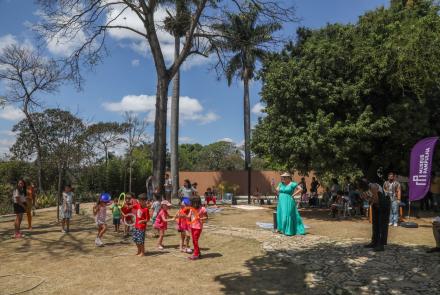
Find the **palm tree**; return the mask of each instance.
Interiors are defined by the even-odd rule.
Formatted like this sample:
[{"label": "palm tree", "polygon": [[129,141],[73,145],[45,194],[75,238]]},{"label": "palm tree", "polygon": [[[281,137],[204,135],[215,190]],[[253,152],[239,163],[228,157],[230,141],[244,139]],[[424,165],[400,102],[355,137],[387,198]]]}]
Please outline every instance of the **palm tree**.
[{"label": "palm tree", "polygon": [[255,74],[257,61],[262,61],[268,53],[267,46],[274,41],[273,33],[282,28],[278,22],[266,23],[259,23],[259,10],[255,7],[251,7],[249,11],[236,14],[228,14],[226,22],[214,26],[215,31],[222,37],[214,42],[214,46],[227,54],[230,54],[224,69],[228,84],[230,86],[234,77],[240,78],[243,82],[244,88],[243,104],[244,102],[244,139],[245,161],[245,168],[248,172],[248,203],[250,203],[251,183],[250,126],[250,110],[249,87],[250,81],[254,78]]},{"label": "palm tree", "polygon": [[[178,70],[173,78],[173,85],[171,103],[170,144],[171,159],[170,159],[172,186],[173,184],[172,196],[176,198],[179,186],[179,167],[178,148],[179,126],[179,109],[180,87],[180,70]],[[165,30],[175,37],[175,43],[174,56],[176,60],[180,53],[180,46],[181,38],[185,36],[185,33],[189,28],[191,21],[191,14],[188,8],[188,0],[176,0],[172,1],[163,1],[166,2],[175,2],[176,11],[174,16],[168,12],[168,16],[165,20]]]}]

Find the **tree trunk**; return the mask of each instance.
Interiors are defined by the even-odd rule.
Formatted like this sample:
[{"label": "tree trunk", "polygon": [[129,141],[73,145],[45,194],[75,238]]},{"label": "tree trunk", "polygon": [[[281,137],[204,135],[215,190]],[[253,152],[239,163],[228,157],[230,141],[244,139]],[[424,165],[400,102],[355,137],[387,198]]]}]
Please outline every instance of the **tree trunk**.
[{"label": "tree trunk", "polygon": [[57,220],[59,223],[59,217],[60,203],[62,188],[61,189],[62,183],[62,166],[59,162],[58,167],[58,180],[57,197]]},{"label": "tree trunk", "polygon": [[37,166],[37,175],[38,189],[39,193],[43,193],[42,176],[42,152],[39,135],[36,129],[33,121],[31,116],[28,111],[27,103],[25,103],[23,111],[25,115],[30,129],[34,137],[35,141],[35,146],[37,150],[37,156],[36,160]]},{"label": "tree trunk", "polygon": [[249,70],[245,67],[243,76],[244,78],[244,96],[243,100],[244,104],[244,138],[245,160],[245,169],[247,170],[248,180],[248,203],[251,204],[251,168],[250,145],[250,108],[249,85]]},{"label": "tree trunk", "polygon": [[129,162],[129,192],[132,192],[132,158],[130,155]]},{"label": "tree trunk", "polygon": [[[171,107],[171,129],[170,133],[171,167],[172,191],[172,198],[177,198],[177,195],[179,187],[179,139],[178,141],[179,133],[179,110],[180,88],[180,69],[173,78],[173,87]],[[174,58],[177,59],[180,51],[180,38],[176,36],[175,39],[175,47]]]},{"label": "tree trunk", "polygon": [[159,189],[159,192],[162,196],[164,193],[164,180],[166,161],[166,133],[167,113],[168,87],[171,80],[167,77],[159,77],[157,86],[156,101],[155,124],[153,150],[153,182],[155,187]]}]

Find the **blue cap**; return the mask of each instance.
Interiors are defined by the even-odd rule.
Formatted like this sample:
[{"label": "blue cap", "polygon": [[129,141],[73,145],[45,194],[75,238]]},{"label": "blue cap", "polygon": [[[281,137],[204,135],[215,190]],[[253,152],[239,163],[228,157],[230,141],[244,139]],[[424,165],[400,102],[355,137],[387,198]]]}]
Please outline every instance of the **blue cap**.
[{"label": "blue cap", "polygon": [[191,204],[191,202],[189,198],[183,198],[182,201],[183,204],[187,206],[190,206]]},{"label": "blue cap", "polygon": [[106,193],[102,193],[100,196],[100,201],[105,202],[107,203],[111,201],[111,197],[110,194]]}]

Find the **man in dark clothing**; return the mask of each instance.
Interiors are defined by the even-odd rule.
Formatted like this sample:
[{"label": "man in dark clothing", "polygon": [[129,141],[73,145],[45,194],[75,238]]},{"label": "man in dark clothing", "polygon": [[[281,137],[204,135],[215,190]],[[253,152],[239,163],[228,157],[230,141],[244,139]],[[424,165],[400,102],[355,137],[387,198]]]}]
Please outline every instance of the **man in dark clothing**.
[{"label": "man in dark clothing", "polygon": [[372,206],[372,239],[370,243],[364,246],[367,248],[373,248],[374,251],[384,251],[384,245],[387,245],[388,229],[388,224],[390,215],[390,211],[391,203],[389,196],[386,196],[382,188],[379,184],[375,183],[370,183],[367,179],[363,178],[360,182],[359,186],[362,192],[362,197],[368,200]]}]

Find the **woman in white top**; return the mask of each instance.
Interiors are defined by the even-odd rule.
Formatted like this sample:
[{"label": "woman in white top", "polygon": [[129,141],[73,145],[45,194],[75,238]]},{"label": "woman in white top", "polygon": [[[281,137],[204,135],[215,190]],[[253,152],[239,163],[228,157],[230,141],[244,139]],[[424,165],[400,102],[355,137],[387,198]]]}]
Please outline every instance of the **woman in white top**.
[{"label": "woman in white top", "polygon": [[24,180],[20,179],[18,182],[16,187],[13,192],[13,204],[14,212],[16,216],[14,224],[15,230],[15,238],[21,238],[22,236],[21,231],[20,233],[20,228],[23,216],[23,215],[26,211],[26,184]]}]

